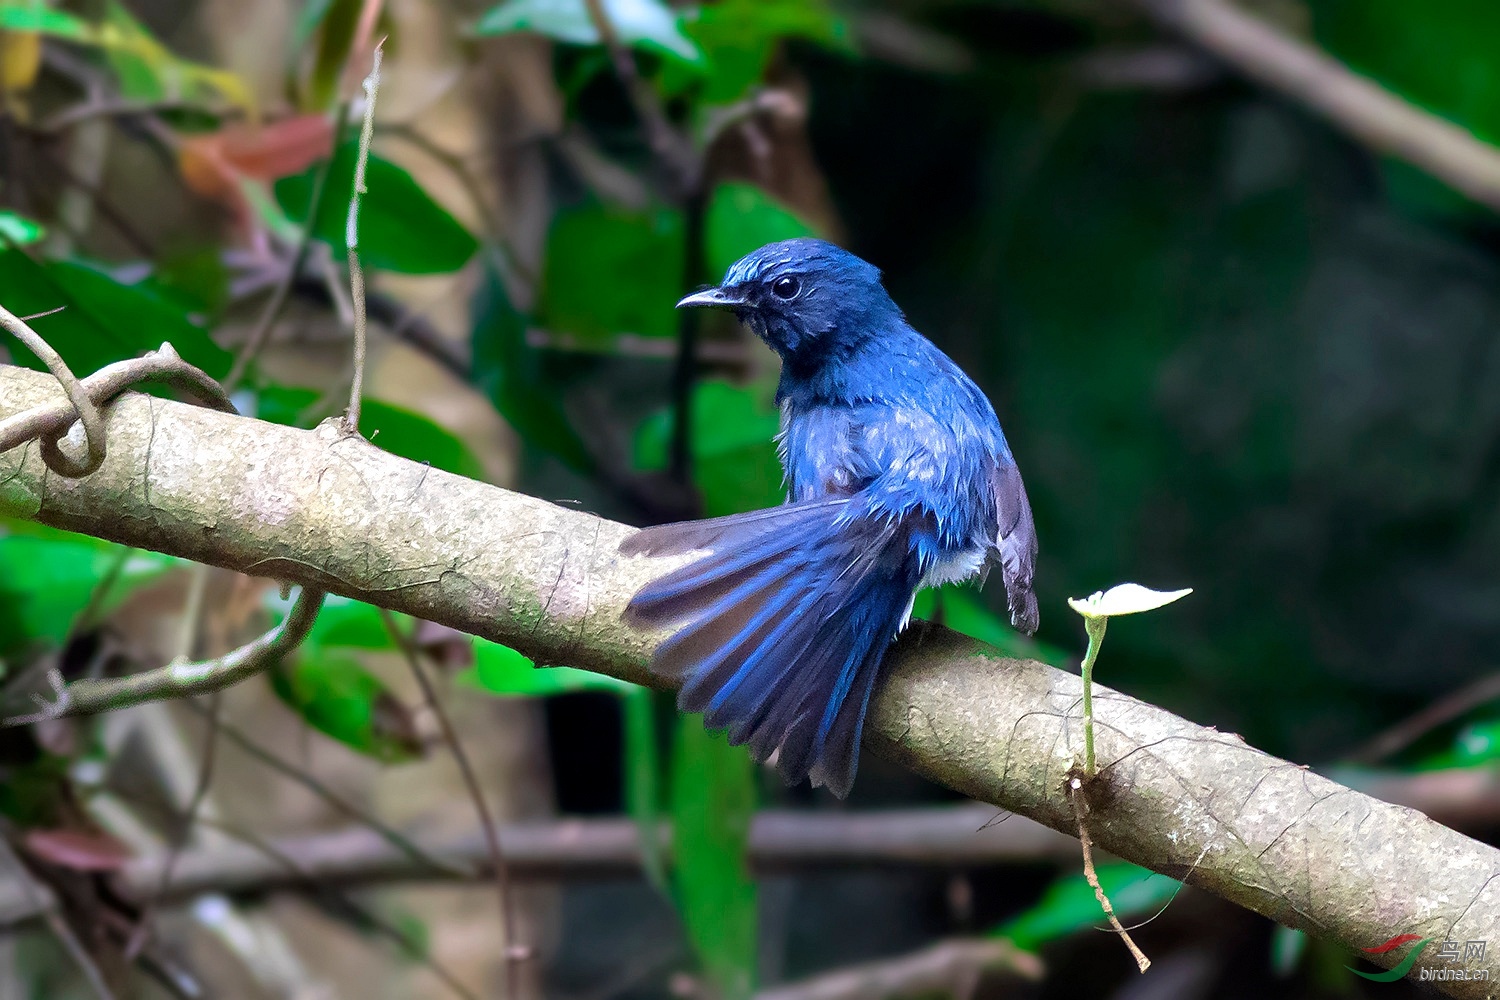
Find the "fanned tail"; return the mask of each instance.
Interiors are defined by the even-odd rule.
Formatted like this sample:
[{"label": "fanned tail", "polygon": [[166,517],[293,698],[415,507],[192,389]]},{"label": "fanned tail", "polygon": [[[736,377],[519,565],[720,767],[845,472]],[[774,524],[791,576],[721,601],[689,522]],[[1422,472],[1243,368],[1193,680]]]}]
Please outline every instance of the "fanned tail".
[{"label": "fanned tail", "polygon": [[730,742],[747,745],[758,760],[777,752],[777,768],[790,784],[807,776],[844,798],[855,777],[863,721],[885,652],[904,620],[921,575],[911,543],[911,524],[882,517],[862,517],[841,498],[801,503],[729,517],[648,528],[622,545],[624,553],[674,554],[708,548],[710,554],[645,586],[628,605],[626,620],[646,626],[683,626],[657,648],[652,670],[682,685],[677,704],[686,711],[703,713],[708,727],[727,729]]}]

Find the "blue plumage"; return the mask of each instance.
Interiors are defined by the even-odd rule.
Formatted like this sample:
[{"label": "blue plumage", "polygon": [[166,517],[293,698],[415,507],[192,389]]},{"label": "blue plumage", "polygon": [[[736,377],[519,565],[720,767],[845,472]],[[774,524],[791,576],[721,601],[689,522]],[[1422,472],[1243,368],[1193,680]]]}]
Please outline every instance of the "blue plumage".
[{"label": "blue plumage", "polygon": [[853,784],[864,716],[887,649],[906,622],[917,589],[983,574],[998,563],[1006,588],[1012,624],[1029,635],[1038,625],[1032,580],[1037,544],[1024,486],[993,409],[978,387],[943,353],[908,325],[870,264],[824,241],[801,239],[769,244],[732,265],[721,286],[690,295],[678,305],[730,308],[783,359],[777,398],[784,414],[778,442],[786,478],[788,504],[770,510],[646,529],[625,542],[622,552],[661,555],[703,551],[708,555],[645,586],[630,603],[626,618],[641,625],[679,627],[657,650],[652,669],[681,685],[679,704],[765,760],[775,752],[778,769],[790,783],[808,776],[843,798]]}]

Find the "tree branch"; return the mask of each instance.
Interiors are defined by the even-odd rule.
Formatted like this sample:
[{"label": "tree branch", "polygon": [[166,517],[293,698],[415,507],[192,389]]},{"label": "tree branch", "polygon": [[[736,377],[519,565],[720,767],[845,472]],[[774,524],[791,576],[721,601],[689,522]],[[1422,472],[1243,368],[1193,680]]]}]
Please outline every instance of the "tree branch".
[{"label": "tree branch", "polygon": [[1500,151],[1463,128],[1414,105],[1306,43],[1285,34],[1226,0],[1133,0],[1153,21],[1198,45],[1250,79],[1280,93],[1322,117],[1367,146],[1425,170],[1475,201],[1500,211]]},{"label": "tree branch", "polygon": [[[275,576],[363,600],[505,643],[544,664],[567,664],[652,684],[646,665],[658,635],[635,632],[619,620],[629,596],[679,561],[623,558],[617,550],[631,528],[399,459],[332,425],[301,431],[139,395],[126,395],[108,413],[109,454],[97,472],[82,480],[60,480],[29,445],[0,455],[0,499],[5,510],[56,526],[254,574]],[[1500,851],[1465,837],[1408,808],[1388,804],[1135,699],[1095,686],[1098,774],[1087,786],[1090,832],[1101,849],[1187,881],[1296,928],[1362,948],[1405,932],[1461,940],[1489,938],[1500,923]],[[991,647],[938,627],[917,625],[898,643],[865,727],[870,748],[940,783],[1074,834],[1077,819],[1063,785],[1081,750],[1078,678],[1037,662],[1005,659]],[[0,371],[0,418],[58,398],[62,389],[47,375],[4,366]],[[1437,983],[1453,997],[1488,997],[1484,982]],[[1468,963],[1500,980],[1500,947]]]},{"label": "tree branch", "polygon": [[1004,940],[991,938],[946,940],[909,954],[840,969],[801,981],[777,986],[757,993],[754,1000],[866,1000],[870,998],[899,998],[940,996],[970,997],[986,974],[1003,972],[1033,982],[1043,978],[1042,960]]}]

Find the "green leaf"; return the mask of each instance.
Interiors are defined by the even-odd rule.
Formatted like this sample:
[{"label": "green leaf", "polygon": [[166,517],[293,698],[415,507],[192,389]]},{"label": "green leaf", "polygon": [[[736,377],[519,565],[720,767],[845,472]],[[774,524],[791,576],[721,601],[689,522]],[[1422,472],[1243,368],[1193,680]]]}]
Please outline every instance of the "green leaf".
[{"label": "green leaf", "polygon": [[[702,380],[694,386],[692,439],[694,481],[703,498],[705,515],[710,517],[773,506],[783,502],[782,471],[773,440],[779,429],[779,415],[773,401],[774,387],[769,381],[742,388],[720,380]],[[634,463],[639,470],[665,469],[672,422],[670,411],[662,410],[649,417],[639,426],[634,442]]]},{"label": "green leaf", "polygon": [[[474,34],[488,36],[523,31],[539,33],[560,42],[576,45],[599,45],[601,40],[585,0],[507,0],[484,14],[474,26]],[[702,63],[703,55],[695,43],[682,30],[682,15],[660,0],[604,0],[603,9],[621,43],[691,65]]]},{"label": "green leaf", "polygon": [[[141,286],[122,284],[103,272],[78,261],[50,261],[38,263],[19,250],[0,252],[0,300],[14,313],[22,317],[66,306],[61,312],[32,320],[33,329],[61,354],[75,374],[82,378],[108,363],[137,356],[169,341],[183,358],[217,378],[227,373],[231,356],[211,340],[206,331],[189,321],[183,310]],[[42,370],[46,367],[6,333],[4,337],[18,363]]]},{"label": "green leaf", "polygon": [[179,309],[194,323],[209,322],[204,318],[220,316],[230,301],[230,274],[218,247],[205,246],[196,250],[174,253],[158,259],[151,274],[138,286]]},{"label": "green leaf", "polygon": [[387,689],[382,681],[352,657],[320,647],[304,645],[291,662],[283,662],[271,672],[272,686],[278,697],[314,728],[361,753],[389,762],[410,760],[420,756],[420,746],[404,707]]},{"label": "green leaf", "polygon": [[[1083,875],[1079,873],[1063,876],[1054,881],[1038,904],[992,931],[995,935],[1009,939],[1019,947],[1029,950],[1078,931],[1103,925],[1107,921],[1093,890]],[[1096,874],[1118,917],[1123,920],[1150,914],[1166,904],[1180,886],[1180,882],[1128,863],[1098,865]]]},{"label": "green leaf", "polygon": [[674,337],[677,327],[676,303],[681,288],[684,256],[683,217],[679,210],[664,208],[636,211],[595,203],[561,212],[555,217],[548,237],[538,312],[542,326],[586,338],[608,338],[620,333],[659,337]]},{"label": "green leaf", "polygon": [[660,836],[661,764],[657,733],[656,692],[648,688],[636,686],[622,694],[621,701],[624,735],[624,795],[627,811],[636,824],[642,853],[644,872],[652,886],[663,893],[667,891],[667,861]]},{"label": "green leaf", "polygon": [[[482,464],[463,440],[424,415],[374,399],[365,399],[361,405],[360,432],[376,446],[392,454],[473,479],[485,479],[485,473]],[[317,406],[326,396],[315,390],[269,384],[257,392],[255,414],[261,419],[293,426],[313,426],[325,415],[317,412]]]},{"label": "green leaf", "polygon": [[37,640],[56,646],[67,638],[79,614],[88,607],[98,585],[118,567],[118,572],[98,612],[108,615],[137,589],[156,580],[181,563],[171,557],[124,547],[79,535],[31,525],[27,534],[0,535],[0,654],[9,653]]},{"label": "green leaf", "polygon": [[688,85],[696,77],[706,78],[697,99],[706,104],[725,104],[741,99],[762,80],[776,48],[783,40],[795,38],[813,42],[831,50],[853,53],[852,35],[846,22],[820,0],[726,0],[722,2],[700,5],[690,12],[683,27],[705,55],[707,73],[698,68],[690,75],[669,64],[662,86],[673,93]]},{"label": "green leaf", "polygon": [[462,682],[494,695],[509,696],[544,697],[582,691],[601,691],[616,693],[633,689],[634,685],[608,676],[570,667],[537,667],[533,661],[509,647],[481,638],[474,638],[475,667],[459,676]]},{"label": "green leaf", "polygon": [[750,824],[756,804],[755,766],[744,747],[731,747],[722,734],[704,731],[701,716],[685,714],[678,719],[672,759],[671,790],[674,860],[673,881],[679,912],[704,969],[720,996],[728,1000],[747,998],[752,991],[757,952],[757,916],[756,887],[748,872],[747,853]]},{"label": "green leaf", "polygon": [[[360,260],[365,267],[407,274],[448,273],[462,268],[477,250],[477,239],[424,191],[406,170],[373,154],[367,163],[366,182],[367,193],[362,198],[358,223]],[[344,259],[346,221],[359,145],[353,141],[341,145],[332,164],[313,230],[315,238],[333,248],[336,259]],[[305,224],[315,179],[322,165],[316,164],[306,172],[274,182],[275,198],[289,219]]]},{"label": "green leaf", "polygon": [[817,235],[814,229],[755,185],[741,182],[726,182],[715,186],[705,215],[704,262],[709,275],[723,275],[730,266],[746,254],[768,243],[787,239]]},{"label": "green leaf", "polygon": [[41,224],[10,210],[0,210],[0,240],[6,247],[23,246],[37,242],[46,236],[46,230]]},{"label": "green leaf", "polygon": [[560,402],[560,391],[548,384],[541,371],[538,354],[525,343],[526,318],[513,306],[500,277],[488,267],[472,304],[472,380],[527,445],[551,454],[575,471],[587,474],[593,470],[594,462],[585,444],[573,428]]}]

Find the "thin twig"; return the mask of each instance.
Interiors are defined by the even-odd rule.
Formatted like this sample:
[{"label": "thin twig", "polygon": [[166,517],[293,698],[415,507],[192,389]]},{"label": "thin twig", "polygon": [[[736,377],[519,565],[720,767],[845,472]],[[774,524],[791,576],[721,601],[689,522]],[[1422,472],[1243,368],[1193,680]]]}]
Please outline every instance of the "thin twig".
[{"label": "thin twig", "polygon": [[[673,477],[681,486],[688,487],[693,482],[692,459],[693,392],[698,372],[698,333],[702,310],[686,309],[680,311],[678,318],[678,348],[672,375],[673,421],[669,450],[669,468]],[[702,190],[688,192],[684,206],[685,251],[683,265],[683,287],[692,288],[699,284],[703,246],[706,205]]]},{"label": "thin twig", "polygon": [[[188,843],[211,784],[217,749],[218,722],[221,710],[219,692],[213,691],[198,773],[193,792],[174,832],[156,891],[145,905],[125,946],[125,956],[133,961],[146,945],[152,926],[158,901],[168,892],[176,865]],[[189,662],[197,652],[207,611],[207,595],[213,572],[211,567],[200,564],[194,566],[182,613],[182,626],[174,662]]]},{"label": "thin twig", "polygon": [[613,69],[646,133],[651,148],[658,160],[667,171],[679,197],[700,188],[702,162],[698,155],[668,120],[656,92],[640,78],[631,51],[622,41],[601,0],[585,0],[590,18],[610,58]]},{"label": "thin twig", "polygon": [[1141,973],[1146,973],[1152,962],[1139,948],[1117,918],[1112,906],[1099,881],[1092,855],[1092,843],[1085,821],[1085,808],[1082,795],[1083,779],[1074,775],[1068,779],[1068,796],[1074,808],[1086,879],[1094,891],[1096,898],[1114,930],[1118,934],[1136,962]]},{"label": "thin twig", "polygon": [[518,942],[516,932],[517,928],[508,867],[502,849],[497,826],[486,802],[475,772],[450,717],[443,706],[428,674],[421,664],[419,652],[388,610],[381,608],[380,613],[387,630],[403,654],[437,722],[458,767],[463,781],[475,808],[476,816],[483,830],[499,900],[503,930],[508,998],[519,996],[519,962],[531,956],[530,948]]},{"label": "thin twig", "polygon": [[70,478],[80,478],[98,469],[106,456],[106,437],[102,415],[82,383],[74,375],[58,353],[25,322],[0,305],[0,325],[42,361],[62,386],[77,418],[83,426],[87,450],[86,457],[80,461],[62,452],[57,445],[58,438],[50,435],[43,438],[43,454],[52,470]]},{"label": "thin twig", "polygon": [[350,108],[345,103],[338,108],[330,155],[316,170],[303,227],[285,273],[280,278],[258,317],[256,323],[244,340],[224,384],[231,389],[238,386],[247,373],[250,365],[264,348],[292,290],[296,285],[311,249],[327,183],[338,151],[342,132]]},{"label": "thin twig", "polygon": [[222,692],[214,691],[210,695],[200,766],[192,796],[178,821],[176,830],[160,873],[160,880],[137,921],[136,928],[128,942],[125,951],[127,958],[135,959],[147,943],[157,908],[170,891],[177,866],[191,836],[211,787],[217,756],[219,725],[222,709]]},{"label": "thin twig", "polygon": [[[312,628],[325,596],[323,591],[305,586],[286,618],[262,636],[220,657],[196,662],[177,662],[139,673],[116,678],[74,680],[64,688],[52,717],[96,714],[150,701],[189,697],[220,690],[265,670],[298,646]],[[21,724],[22,719],[0,719],[0,728]]]},{"label": "thin twig", "polygon": [[177,98],[150,100],[137,100],[115,97],[102,97],[78,102],[55,113],[28,129],[33,132],[45,135],[55,135],[72,127],[97,118],[114,118],[152,115],[165,111],[200,110],[216,117],[225,117],[234,110],[231,106],[205,106],[203,102]]},{"label": "thin twig", "polygon": [[1024,980],[1038,982],[1045,972],[1041,959],[1005,940],[980,938],[942,941],[912,953],[844,968],[755,993],[755,1000],[868,1000],[874,998],[937,996],[970,997],[986,972],[1004,971]]},{"label": "thin twig", "polygon": [[73,639],[90,631],[99,623],[99,617],[127,563],[137,553],[136,549],[126,546],[116,548],[113,558],[104,574],[100,576],[91,591],[88,603],[74,618],[68,634],[60,648],[66,649]]},{"label": "thin twig", "polygon": [[1288,97],[1327,120],[1376,151],[1392,155],[1426,171],[1481,204],[1500,210],[1500,149],[1478,139],[1467,130],[1419,108],[1306,43],[1289,36],[1225,0],[1133,0],[1152,20],[1195,43],[1244,75]]},{"label": "thin twig", "polygon": [[322,883],[314,872],[310,872],[293,856],[281,850],[275,843],[244,829],[232,829],[224,824],[213,824],[217,829],[247,845],[296,878],[297,882],[326,903],[344,911],[347,915],[395,943],[406,956],[422,964],[455,993],[466,1000],[476,1000],[475,994],[458,979],[455,974],[431,954],[431,949],[414,940],[398,926],[389,922],[344,894]]},{"label": "thin twig", "polygon": [[[272,752],[229,721],[220,719],[219,730],[221,734],[258,762],[301,785],[332,808],[376,833],[383,840],[409,859],[433,873],[471,879],[476,871],[469,866],[445,860],[426,850],[413,840],[391,827],[374,814],[365,810],[342,796],[313,775]],[[190,709],[203,711],[191,702],[185,702]]]},{"label": "thin twig", "polygon": [[1417,713],[1387,729],[1348,757],[1352,763],[1372,764],[1384,760],[1405,749],[1430,732],[1492,701],[1500,699],[1500,671],[1480,679],[1440,699]]},{"label": "thin twig", "polygon": [[496,212],[491,206],[485,190],[461,156],[441,146],[409,121],[381,126],[381,134],[403,139],[445,168],[465,191],[482,223],[487,242],[498,251],[499,262],[505,270],[528,286],[534,287],[538,279],[536,273],[523,262],[515,249]]},{"label": "thin twig", "polygon": [[12,878],[6,880],[8,884],[19,886],[20,891],[40,915],[74,961],[99,1000],[114,1000],[114,996],[92,956],[84,946],[59,910],[57,898],[49,888],[39,883],[12,850],[8,842],[0,837],[0,859],[12,874]]},{"label": "thin twig", "polygon": [[364,276],[358,254],[358,218],[361,199],[366,192],[366,170],[374,129],[374,118],[380,82],[380,73],[384,40],[374,46],[371,71],[364,81],[365,106],[353,184],[347,213],[345,237],[353,313],[353,369],[349,406],[345,416],[345,426],[349,433],[358,433],[367,345],[367,313]]}]

